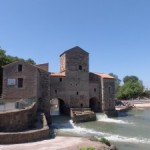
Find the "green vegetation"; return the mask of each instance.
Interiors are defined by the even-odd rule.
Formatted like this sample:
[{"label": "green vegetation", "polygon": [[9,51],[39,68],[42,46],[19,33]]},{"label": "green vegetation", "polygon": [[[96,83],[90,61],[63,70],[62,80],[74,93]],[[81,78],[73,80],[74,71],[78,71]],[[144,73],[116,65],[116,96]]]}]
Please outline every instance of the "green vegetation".
[{"label": "green vegetation", "polygon": [[14,56],[6,55],[6,51],[0,48],[0,67],[1,67],[10,63],[17,61],[23,61],[27,62],[31,64],[35,64],[34,60],[30,59],[30,58],[26,60],[22,59],[24,58],[19,58],[15,56],[14,58]]},{"label": "green vegetation", "polygon": [[120,85],[121,81],[118,77],[118,76],[112,73],[108,74],[112,76],[115,78],[115,87],[116,91],[114,92],[116,93],[115,97],[118,99],[134,99],[143,97],[147,97],[150,98],[150,91],[148,90],[144,90],[144,86],[141,80],[136,76],[125,76],[123,79],[123,85]]},{"label": "green vegetation", "polygon": [[135,98],[133,99],[140,97],[141,97],[142,93],[143,93],[143,89],[144,89],[142,81],[137,78],[139,77],[133,76],[125,76],[123,80],[124,83],[120,88],[118,92],[117,98],[118,97],[120,99],[130,99]]},{"label": "green vegetation", "polygon": [[150,90],[147,89],[145,90],[144,91],[141,95],[143,97],[145,97],[150,98]]},{"label": "green vegetation", "polygon": [[110,142],[105,138],[103,136],[99,141],[102,143],[108,145],[106,146],[111,146]]},{"label": "green vegetation", "polygon": [[95,148],[90,147],[88,148],[80,148],[80,150],[95,150]]}]

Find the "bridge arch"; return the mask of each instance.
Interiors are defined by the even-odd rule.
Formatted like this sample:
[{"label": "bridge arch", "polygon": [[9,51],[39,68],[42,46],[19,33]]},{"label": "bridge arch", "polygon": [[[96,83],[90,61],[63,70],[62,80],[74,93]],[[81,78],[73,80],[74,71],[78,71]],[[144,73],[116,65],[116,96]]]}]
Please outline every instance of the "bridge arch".
[{"label": "bridge arch", "polygon": [[90,107],[92,111],[96,112],[100,112],[101,110],[101,103],[98,99],[97,97],[91,97],[89,101],[89,107]]},{"label": "bridge arch", "polygon": [[50,114],[53,115],[60,115],[65,114],[65,103],[63,99],[59,98],[54,98],[50,100]]}]

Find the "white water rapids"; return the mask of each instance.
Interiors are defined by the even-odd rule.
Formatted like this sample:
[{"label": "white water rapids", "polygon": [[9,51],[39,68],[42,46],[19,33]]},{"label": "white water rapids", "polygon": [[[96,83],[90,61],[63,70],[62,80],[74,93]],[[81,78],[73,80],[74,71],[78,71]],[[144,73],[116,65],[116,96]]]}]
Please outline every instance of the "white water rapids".
[{"label": "white water rapids", "polygon": [[[150,139],[149,139],[142,137],[129,137],[122,135],[110,133],[98,131],[94,129],[84,128],[86,127],[80,127],[80,125],[76,124],[73,123],[72,120],[69,120],[68,123],[60,124],[55,124],[56,128],[57,128],[56,131],[58,134],[70,135],[79,136],[91,136],[100,137],[104,137],[111,141],[116,142],[116,141],[119,142],[135,143],[139,143],[150,144]],[[109,118],[105,115],[104,114],[100,115],[98,113],[97,118],[97,122],[104,122],[108,123],[119,124],[131,126],[134,126],[134,123],[126,121],[119,119]]]}]

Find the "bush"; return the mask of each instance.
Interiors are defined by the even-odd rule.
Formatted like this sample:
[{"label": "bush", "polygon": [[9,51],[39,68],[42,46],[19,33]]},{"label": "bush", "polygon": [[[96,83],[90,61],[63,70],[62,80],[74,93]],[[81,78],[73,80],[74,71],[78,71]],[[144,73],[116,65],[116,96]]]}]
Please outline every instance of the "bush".
[{"label": "bush", "polygon": [[80,148],[80,150],[95,150],[95,148],[90,147],[88,148]]},{"label": "bush", "polygon": [[110,143],[106,138],[102,137],[100,140],[100,142],[106,144],[108,146],[112,145]]}]

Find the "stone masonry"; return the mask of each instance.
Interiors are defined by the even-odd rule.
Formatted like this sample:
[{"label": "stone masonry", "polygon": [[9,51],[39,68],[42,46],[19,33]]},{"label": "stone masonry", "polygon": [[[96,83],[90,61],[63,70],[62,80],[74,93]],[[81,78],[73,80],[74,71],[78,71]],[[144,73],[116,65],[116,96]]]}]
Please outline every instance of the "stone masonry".
[{"label": "stone masonry", "polygon": [[107,111],[111,111],[111,112],[115,111],[114,94],[115,89],[114,82],[114,78],[106,74],[98,73],[93,73],[89,72],[89,53],[77,46],[64,52],[60,56],[60,72],[56,73],[48,72],[48,64],[32,65],[27,64],[29,63],[23,62],[17,62],[7,65],[3,67],[3,86],[2,95],[3,99],[11,101],[15,101],[19,99],[33,97],[37,97],[39,100],[39,108],[48,114],[50,111],[50,102],[57,99],[59,108],[60,112],[68,114],[70,113],[70,108],[90,108],[96,112]]},{"label": "stone masonry", "polygon": [[[96,112],[109,111],[115,111],[114,94],[114,90],[115,86],[114,85],[114,81],[115,81],[113,77],[109,75],[100,73],[93,73],[89,72],[89,54],[85,51],[79,47],[78,46],[63,52],[60,56],[60,72],[58,73],[51,73],[50,76],[50,99],[52,100],[57,98],[62,111],[65,110],[64,114],[68,112],[65,111],[71,108],[90,108],[94,111]],[[64,109],[62,108],[65,107]]]}]

